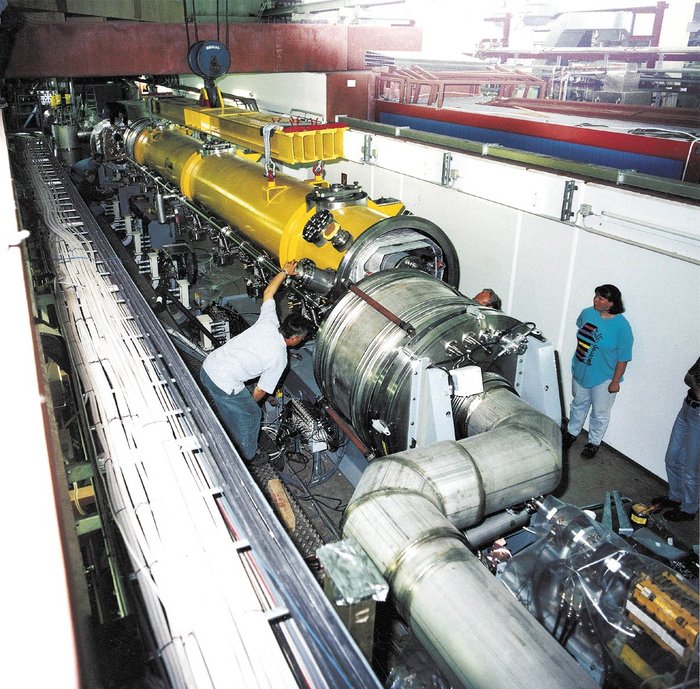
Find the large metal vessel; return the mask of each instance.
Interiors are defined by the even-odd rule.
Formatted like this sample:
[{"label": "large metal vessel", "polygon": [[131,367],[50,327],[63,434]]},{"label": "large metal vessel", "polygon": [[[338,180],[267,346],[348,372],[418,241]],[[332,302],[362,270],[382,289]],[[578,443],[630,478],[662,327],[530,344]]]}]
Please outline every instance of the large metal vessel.
[{"label": "large metal vessel", "polygon": [[[357,184],[329,184],[319,176],[309,181],[302,181],[281,173],[266,176],[264,168],[230,149],[213,153],[206,148],[203,141],[190,135],[184,127],[156,126],[148,120],[140,120],[130,126],[124,139],[128,155],[178,188],[186,197],[208,209],[257,246],[277,258],[281,264],[291,259],[303,260],[300,273],[312,287],[317,284],[322,292],[344,280],[356,281],[377,270],[409,265],[454,285],[459,283],[459,267],[455,249],[440,228],[430,221],[408,214],[403,203],[395,199],[370,200]],[[324,280],[312,280],[316,273],[324,273]]]}]

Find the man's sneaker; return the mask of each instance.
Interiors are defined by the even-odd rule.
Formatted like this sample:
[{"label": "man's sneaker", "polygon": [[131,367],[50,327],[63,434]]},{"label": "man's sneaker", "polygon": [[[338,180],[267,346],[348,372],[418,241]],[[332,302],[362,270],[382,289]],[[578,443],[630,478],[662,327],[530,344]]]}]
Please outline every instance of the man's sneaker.
[{"label": "man's sneaker", "polygon": [[565,451],[569,449],[573,445],[576,440],[579,437],[567,432],[562,435],[562,446]]},{"label": "man's sneaker", "polygon": [[693,521],[696,517],[696,513],[690,513],[683,511],[679,509],[674,509],[664,513],[664,517],[667,521],[676,522],[680,522]]},{"label": "man's sneaker", "polygon": [[592,459],[597,453],[599,449],[599,445],[591,444],[593,443],[586,443],[582,451],[580,456],[585,459]]},{"label": "man's sneaker", "polygon": [[659,508],[680,508],[682,502],[673,500],[664,495],[665,496],[659,496],[652,498],[651,503],[654,507]]}]

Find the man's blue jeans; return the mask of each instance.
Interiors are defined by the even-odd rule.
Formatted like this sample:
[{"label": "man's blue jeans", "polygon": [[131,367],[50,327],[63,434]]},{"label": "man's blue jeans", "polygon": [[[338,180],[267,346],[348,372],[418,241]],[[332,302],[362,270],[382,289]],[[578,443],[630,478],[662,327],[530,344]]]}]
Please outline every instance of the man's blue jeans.
[{"label": "man's blue jeans", "polygon": [[611,409],[617,394],[608,392],[609,380],[591,388],[585,388],[572,379],[573,399],[571,404],[567,431],[576,437],[581,431],[587,415],[591,409],[589,423],[588,442],[595,445],[600,445],[609,423]]},{"label": "man's blue jeans", "polygon": [[700,458],[700,408],[693,408],[684,401],[674,423],[665,457],[666,468],[669,485],[668,497],[672,500],[681,502],[680,510],[693,514],[698,512],[699,503],[698,488],[698,474]]},{"label": "man's blue jeans", "polygon": [[209,391],[213,398],[223,424],[241,455],[245,461],[250,461],[256,453],[257,449],[261,418],[261,408],[253,399],[251,394],[246,387],[237,394],[228,394],[215,385],[203,369],[200,370],[200,380]]}]

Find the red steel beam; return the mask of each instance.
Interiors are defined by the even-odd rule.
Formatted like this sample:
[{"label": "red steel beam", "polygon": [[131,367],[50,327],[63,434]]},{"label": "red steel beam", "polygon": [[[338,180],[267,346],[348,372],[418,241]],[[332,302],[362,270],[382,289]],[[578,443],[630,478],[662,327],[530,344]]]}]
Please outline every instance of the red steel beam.
[{"label": "red steel beam", "polygon": [[[187,43],[184,24],[163,24],[136,22],[68,22],[25,25],[16,35],[4,78],[91,77],[185,74],[190,72],[187,62]],[[414,27],[354,27],[330,25],[240,23],[229,25],[229,46],[232,58],[230,73],[327,72],[364,68],[364,54],[366,50],[419,50],[422,42],[421,30]],[[208,24],[197,27],[200,41],[216,39],[216,24]]]}]

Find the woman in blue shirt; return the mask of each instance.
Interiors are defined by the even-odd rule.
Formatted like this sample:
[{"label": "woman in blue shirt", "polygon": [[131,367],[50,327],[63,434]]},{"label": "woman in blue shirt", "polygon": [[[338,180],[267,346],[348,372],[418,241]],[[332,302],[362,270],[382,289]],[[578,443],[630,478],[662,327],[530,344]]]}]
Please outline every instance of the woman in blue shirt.
[{"label": "woman in blue shirt", "polygon": [[593,458],[598,450],[608,426],[611,409],[620,386],[627,364],[632,359],[633,335],[630,325],[623,315],[624,307],[620,290],[615,285],[605,284],[596,288],[592,307],[583,310],[577,320],[577,346],[572,360],[573,396],[569,415],[568,428],[563,441],[565,449],[570,447],[581,431],[590,409],[588,441],[580,455],[587,460]]}]

